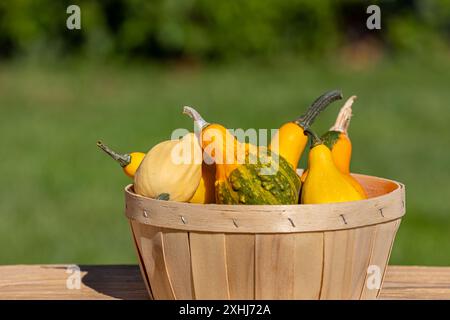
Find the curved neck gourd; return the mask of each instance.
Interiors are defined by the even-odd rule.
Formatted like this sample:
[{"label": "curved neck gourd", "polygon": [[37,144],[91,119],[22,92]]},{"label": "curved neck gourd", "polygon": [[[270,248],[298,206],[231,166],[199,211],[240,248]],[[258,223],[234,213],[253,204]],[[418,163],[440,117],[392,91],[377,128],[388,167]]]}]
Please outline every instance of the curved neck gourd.
[{"label": "curved neck gourd", "polygon": [[276,135],[272,139],[270,148],[276,152],[277,152],[287,160],[291,164],[294,169],[296,169],[299,161],[307,143],[308,139],[304,131],[310,127],[316,118],[328,105],[337,100],[342,99],[342,93],[337,90],[333,90],[324,94],[317,98],[302,116],[295,120],[284,124],[280,127]]},{"label": "curved neck gourd", "polygon": [[239,161],[239,155],[243,154],[248,149],[245,144],[240,143],[223,125],[217,124],[209,124],[195,109],[185,106],[182,113],[186,114],[194,120],[195,127],[195,131],[200,141],[201,146],[204,151],[216,165],[216,179],[224,179],[228,177],[233,170],[237,168]]}]

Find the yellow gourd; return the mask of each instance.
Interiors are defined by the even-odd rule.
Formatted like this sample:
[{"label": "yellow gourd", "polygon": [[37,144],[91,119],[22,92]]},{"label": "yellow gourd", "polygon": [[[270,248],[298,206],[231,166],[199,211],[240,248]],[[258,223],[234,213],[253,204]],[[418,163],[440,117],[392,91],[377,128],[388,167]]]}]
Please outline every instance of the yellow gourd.
[{"label": "yellow gourd", "polygon": [[309,153],[308,164],[309,171],[302,188],[301,199],[301,203],[306,204],[317,204],[341,202],[353,201],[365,199],[353,185],[345,174],[340,171],[334,163],[330,149],[326,147],[317,135],[308,129],[306,132],[310,135],[312,140],[311,145],[311,149]]},{"label": "yellow gourd", "polygon": [[310,127],[319,113],[325,109],[328,105],[334,101],[342,98],[342,93],[337,90],[332,90],[334,91],[327,92],[316,99],[303,115],[296,120],[282,125],[271,141],[270,148],[283,157],[291,164],[294,169],[296,169],[299,161],[308,141],[305,131]]},{"label": "yellow gourd", "polygon": [[145,153],[139,152],[132,152],[128,154],[121,154],[117,153],[101,142],[103,141],[98,141],[96,145],[122,166],[124,172],[128,177],[133,178],[136,172],[144,157],[145,157]]},{"label": "yellow gourd", "polygon": [[334,162],[340,171],[347,174],[350,174],[350,166],[352,151],[352,144],[348,135],[348,129],[352,113],[352,106],[354,101],[357,97],[352,95],[345,103],[340,110],[336,119],[335,123],[321,138],[326,146],[331,150]]},{"label": "yellow gourd", "polygon": [[202,177],[200,181],[199,185],[193,196],[189,202],[194,203],[204,204],[211,203],[215,203],[215,185],[214,187],[215,179],[215,164],[206,164],[204,161],[202,164]]},{"label": "yellow gourd", "polygon": [[[321,139],[326,146],[331,150],[332,157],[335,164],[338,169],[347,176],[347,178],[363,197],[367,198],[366,194],[363,188],[356,179],[353,178],[350,174],[350,167],[352,151],[352,144],[347,132],[352,114],[352,105],[357,96],[351,96],[341,108],[334,124],[325,134],[321,136]],[[301,181],[304,182],[309,170],[305,170],[301,177]]]},{"label": "yellow gourd", "polygon": [[145,156],[136,173],[134,179],[134,188],[135,192],[141,195],[152,198],[184,202],[190,200],[193,196],[199,185],[202,174],[202,169],[201,150],[196,137],[193,133],[189,133],[179,140],[171,140],[162,142],[153,147]]},{"label": "yellow gourd", "polygon": [[348,129],[352,113],[352,105],[357,96],[351,96],[346,102],[340,110],[335,122],[335,123],[321,138],[326,146],[331,150],[333,160],[339,170],[346,175],[355,188],[366,198],[366,194],[362,186],[350,174],[350,167],[352,152],[352,144],[348,134]]}]

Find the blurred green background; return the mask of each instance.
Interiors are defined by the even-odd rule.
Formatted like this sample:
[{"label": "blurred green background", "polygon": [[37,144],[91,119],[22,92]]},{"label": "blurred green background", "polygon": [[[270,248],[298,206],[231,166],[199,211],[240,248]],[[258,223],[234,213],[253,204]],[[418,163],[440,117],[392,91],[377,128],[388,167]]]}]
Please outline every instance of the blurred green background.
[{"label": "blurred green background", "polygon": [[[220,122],[231,128],[277,128],[280,124],[297,117],[319,95],[328,89],[341,88],[345,97],[357,94],[350,133],[354,146],[352,171],[403,181],[407,189],[407,214],[401,225],[391,258],[393,264],[450,265],[450,124],[450,1],[360,1],[172,0],[37,1],[7,0],[0,3],[0,131],[1,151],[0,174],[0,264],[39,263],[136,263],[124,210],[123,187],[130,182],[118,165],[97,150],[95,143],[100,138],[119,151],[145,151],[158,142],[169,138],[173,128],[191,128],[191,121],[181,114],[182,105],[194,105],[208,120]],[[66,8],[71,3],[81,7],[81,30],[68,30]],[[327,109],[313,126],[323,133],[331,126],[341,102]],[[367,30],[368,4],[378,4],[381,9],[381,30]]]}]

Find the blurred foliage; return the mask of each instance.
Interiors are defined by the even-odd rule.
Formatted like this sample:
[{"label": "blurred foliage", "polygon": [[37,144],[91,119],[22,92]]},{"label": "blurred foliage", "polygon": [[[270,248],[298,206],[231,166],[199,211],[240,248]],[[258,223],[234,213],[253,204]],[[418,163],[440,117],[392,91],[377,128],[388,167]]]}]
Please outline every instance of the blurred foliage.
[{"label": "blurred foliage", "polygon": [[[448,45],[450,30],[450,0],[361,1],[355,0],[332,1],[296,0],[271,1],[267,0],[96,0],[7,0],[0,3],[0,54],[3,58],[18,55],[35,55],[97,57],[104,58],[111,57],[164,59],[169,58],[191,58],[199,60],[215,60],[249,56],[269,56],[288,53],[317,57],[332,53],[337,47],[361,38],[374,37],[393,52],[402,51],[421,53]],[[371,31],[366,28],[366,9],[369,4],[377,4],[381,7],[382,19],[382,31]],[[82,30],[69,30],[64,26],[67,18],[66,8],[69,4],[78,4],[81,9]]]},{"label": "blurred foliage", "polygon": [[[341,88],[345,96],[358,95],[349,132],[353,144],[352,171],[402,181],[406,186],[406,216],[402,221],[392,254],[391,264],[450,265],[450,169],[450,134],[448,102],[450,98],[450,61],[416,59],[409,57],[401,59],[387,59],[373,68],[354,70],[343,64],[321,62],[281,61],[265,64],[246,61],[230,64],[211,64],[195,68],[162,67],[149,64],[120,66],[109,63],[66,67],[25,64],[20,61],[0,65],[0,124],[0,143],[4,152],[0,166],[0,264],[35,263],[137,263],[128,223],[124,216],[123,187],[131,181],[122,172],[119,165],[99,151],[95,143],[99,138],[119,152],[146,151],[158,142],[168,139],[175,128],[192,129],[192,121],[181,113],[182,105],[195,106],[207,120],[220,123],[230,128],[275,128],[302,113],[312,100],[327,89]],[[322,134],[331,126],[342,103],[338,101],[325,110],[314,124],[314,130]],[[305,167],[307,155],[302,156],[301,167]]]}]

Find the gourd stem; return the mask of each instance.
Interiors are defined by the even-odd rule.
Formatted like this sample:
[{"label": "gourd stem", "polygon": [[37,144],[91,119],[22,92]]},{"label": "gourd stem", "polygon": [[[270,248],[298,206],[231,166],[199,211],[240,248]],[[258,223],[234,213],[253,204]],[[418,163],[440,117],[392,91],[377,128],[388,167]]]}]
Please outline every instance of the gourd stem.
[{"label": "gourd stem", "polygon": [[196,132],[200,131],[207,126],[210,125],[208,122],[204,120],[202,116],[193,108],[188,106],[184,106],[183,109],[183,114],[185,114],[189,116],[193,121],[194,119],[195,127],[196,125],[195,132]]},{"label": "gourd stem", "polygon": [[340,110],[335,122],[335,123],[330,129],[330,131],[335,131],[344,133],[348,133],[347,132],[350,122],[350,120],[352,116],[352,105],[357,96],[351,96],[345,103]]},{"label": "gourd stem", "polygon": [[304,130],[309,128],[314,121],[318,114],[324,110],[328,105],[335,101],[343,98],[341,91],[337,90],[334,90],[327,92],[322,95],[315,100],[304,114],[296,120],[294,122],[301,126]]},{"label": "gourd stem", "polygon": [[310,129],[308,128],[304,130],[304,133],[310,136],[311,138],[311,148],[312,148],[318,145],[323,144],[323,142],[319,136],[313,131]]},{"label": "gourd stem", "polygon": [[97,141],[97,146],[110,156],[112,158],[116,161],[123,167],[127,166],[131,161],[131,156],[128,154],[119,154],[109,148],[108,146],[104,145],[102,141]]},{"label": "gourd stem", "polygon": [[168,201],[170,199],[170,195],[167,193],[163,193],[159,194],[156,198],[157,200],[161,200]]}]

